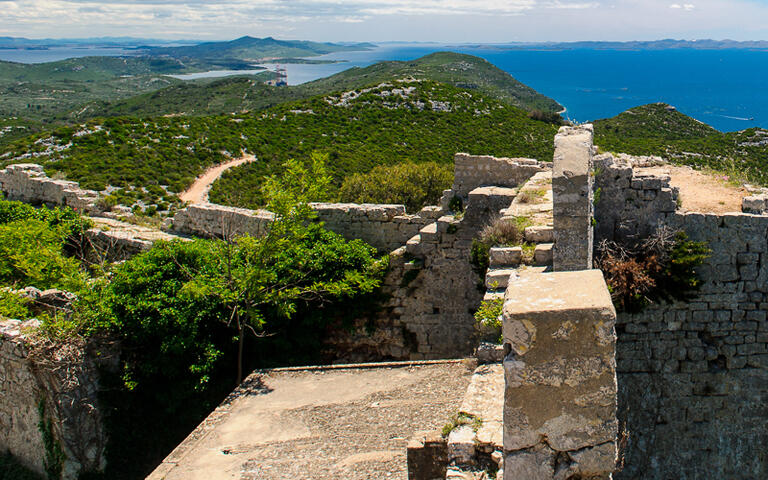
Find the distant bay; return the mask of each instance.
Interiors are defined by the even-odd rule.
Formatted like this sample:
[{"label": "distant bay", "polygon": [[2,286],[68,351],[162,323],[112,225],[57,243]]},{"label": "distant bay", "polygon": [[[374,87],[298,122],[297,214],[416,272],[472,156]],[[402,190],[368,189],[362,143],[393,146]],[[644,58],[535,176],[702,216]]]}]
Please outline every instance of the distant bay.
[{"label": "distant bay", "polygon": [[[743,49],[700,50],[688,49],[642,50],[576,49],[561,50],[509,49],[502,45],[486,46],[415,44],[385,44],[374,50],[338,53],[311,58],[319,60],[347,60],[341,63],[327,64],[286,64],[289,84],[297,84],[328,76],[352,67],[363,67],[382,60],[411,60],[436,51],[448,50],[475,55],[486,59],[524,83],[564,105],[567,109],[566,116],[577,121],[589,121],[613,116],[631,107],[652,102],[664,102],[674,105],[682,112],[723,131],[735,131],[757,126],[768,128],[768,91],[765,86],[768,75],[768,52]],[[0,60],[35,63],[76,56],[130,54],[131,50],[113,49],[56,49],[47,50],[0,50]],[[275,65],[263,65],[271,69]]]}]

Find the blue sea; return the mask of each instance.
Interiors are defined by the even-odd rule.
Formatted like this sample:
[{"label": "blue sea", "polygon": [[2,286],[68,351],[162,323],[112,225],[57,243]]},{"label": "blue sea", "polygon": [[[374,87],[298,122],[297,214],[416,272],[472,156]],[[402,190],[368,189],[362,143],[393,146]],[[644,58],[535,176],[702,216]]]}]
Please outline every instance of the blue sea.
[{"label": "blue sea", "polygon": [[[682,112],[723,131],[735,131],[757,126],[768,128],[768,52],[744,50],[702,50],[684,49],[628,51],[624,50],[597,50],[587,49],[554,51],[509,49],[499,45],[487,46],[412,44],[387,44],[370,51],[337,53],[313,58],[342,61],[340,63],[317,65],[304,64],[286,65],[289,84],[298,84],[327,76],[352,67],[363,67],[382,60],[411,60],[436,51],[448,50],[475,55],[486,59],[524,83],[564,105],[567,109],[566,116],[573,120],[584,122],[613,116],[631,107],[654,102],[664,102],[675,106]],[[98,54],[126,54],[126,51],[69,49],[65,51],[0,51],[0,60],[32,62],[49,61],[55,55],[80,56]],[[218,72],[206,76],[222,75],[231,72]]]}]

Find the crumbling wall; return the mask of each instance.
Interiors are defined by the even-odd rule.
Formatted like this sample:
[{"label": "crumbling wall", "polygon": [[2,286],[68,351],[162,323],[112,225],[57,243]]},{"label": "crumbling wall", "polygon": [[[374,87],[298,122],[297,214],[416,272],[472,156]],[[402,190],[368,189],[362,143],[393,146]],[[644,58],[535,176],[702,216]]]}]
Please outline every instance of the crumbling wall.
[{"label": "crumbling wall", "polygon": [[0,321],[0,436],[0,451],[8,451],[28,468],[45,476],[46,448],[40,426],[42,422],[50,425],[54,443],[60,447],[63,454],[61,465],[62,479],[76,479],[80,473],[101,471],[105,466],[106,434],[97,401],[98,383],[97,367],[83,345],[65,344],[54,346],[37,345],[33,347],[25,333],[39,325],[35,320],[22,323],[17,320]]},{"label": "crumbling wall", "polygon": [[768,217],[743,214],[711,215],[688,213],[668,216],[666,225],[685,230],[692,240],[706,241],[713,254],[698,271],[702,281],[701,290],[687,302],[653,305],[636,314],[621,313],[618,318],[617,369],[619,377],[619,416],[630,433],[626,453],[626,468],[616,478],[636,478],[647,476],[658,478],[768,478],[768,459],[764,447],[768,438],[768,320]]},{"label": "crumbling wall", "polygon": [[[328,229],[337,233],[348,239],[360,239],[384,252],[389,252],[401,246],[425,225],[435,220],[441,214],[439,209],[427,207],[415,215],[408,215],[404,205],[312,203],[311,207],[317,212],[319,221],[323,221]],[[263,210],[253,210],[210,204],[191,205],[178,212],[171,222],[173,230],[180,233],[204,237],[212,237],[235,236],[244,234],[259,235],[264,234],[275,216],[270,212]]]},{"label": "crumbling wall", "polygon": [[622,241],[646,237],[667,221],[676,210],[679,194],[678,189],[670,186],[670,175],[645,174],[640,170],[635,170],[625,159],[617,158],[610,154],[604,154],[594,157],[595,232],[595,238]]},{"label": "crumbling wall", "polygon": [[51,206],[68,206],[88,214],[97,214],[101,211],[96,204],[99,194],[95,191],[81,189],[77,182],[50,179],[45,173],[42,166],[35,164],[15,164],[0,170],[0,189],[8,200],[16,200],[38,205],[43,204]]},{"label": "crumbling wall", "polygon": [[[762,446],[768,438],[768,421],[764,407],[768,402],[768,323],[765,316],[768,308],[768,216],[744,214],[708,214],[676,212],[678,191],[670,187],[668,175],[648,175],[609,154],[596,158],[596,190],[600,192],[596,208],[596,238],[622,241],[643,238],[662,225],[685,231],[692,240],[707,242],[712,254],[698,270],[702,287],[687,301],[651,305],[640,313],[620,313],[617,322],[617,368],[619,388],[619,417],[629,434],[625,451],[625,468],[614,478],[764,478],[768,476],[768,459]],[[745,200],[745,207],[755,204],[755,211],[761,211],[758,198],[752,203]]]},{"label": "crumbling wall", "polygon": [[193,204],[177,212],[171,222],[171,228],[174,232],[206,238],[217,238],[232,237],[245,234],[256,235],[261,235],[266,232],[268,225],[274,220],[274,214],[263,210],[254,210],[211,204]]},{"label": "crumbling wall", "polygon": [[464,153],[457,153],[454,158],[454,181],[452,189],[453,194],[466,200],[467,195],[476,188],[486,186],[514,187],[522,185],[535,174],[546,169],[548,165],[533,159],[519,158],[498,158],[490,156],[475,156]]},{"label": "crumbling wall", "polygon": [[478,344],[473,314],[480,305],[485,291],[484,279],[474,269],[470,262],[472,242],[479,234],[480,230],[499,214],[499,210],[510,205],[516,194],[516,189],[496,187],[478,187],[468,194],[469,202],[462,217],[447,215],[421,229],[407,244],[390,254],[390,270],[383,283],[382,292],[387,299],[371,318],[361,319],[353,331],[335,331],[327,341],[333,350],[349,361],[364,361],[379,358],[406,359],[426,359],[449,358],[470,354]]}]

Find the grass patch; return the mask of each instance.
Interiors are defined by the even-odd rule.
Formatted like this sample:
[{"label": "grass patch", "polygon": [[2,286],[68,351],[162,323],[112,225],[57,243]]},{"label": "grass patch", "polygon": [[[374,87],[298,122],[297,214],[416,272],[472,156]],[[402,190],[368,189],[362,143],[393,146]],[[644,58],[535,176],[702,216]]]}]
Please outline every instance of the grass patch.
[{"label": "grass patch", "polygon": [[483,424],[482,419],[473,415],[467,414],[463,412],[460,412],[453,416],[442,428],[441,433],[446,439],[454,429],[464,425],[469,425],[476,433]]}]

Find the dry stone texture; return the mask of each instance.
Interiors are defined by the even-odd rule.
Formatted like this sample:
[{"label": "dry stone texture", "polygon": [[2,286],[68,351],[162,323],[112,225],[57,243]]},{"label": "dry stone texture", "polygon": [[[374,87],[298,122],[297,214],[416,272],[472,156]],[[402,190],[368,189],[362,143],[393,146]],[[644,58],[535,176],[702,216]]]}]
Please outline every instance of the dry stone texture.
[{"label": "dry stone texture", "polygon": [[[577,272],[560,272],[525,275],[510,284],[505,296],[503,333],[505,348],[510,352],[504,360],[505,380],[504,407],[504,479],[511,480],[523,478],[538,479],[597,477],[607,479],[615,466],[617,426],[616,411],[615,335],[614,331],[615,311],[601,273],[595,269]],[[597,455],[607,450],[610,455]]]},{"label": "dry stone texture", "polygon": [[45,173],[42,166],[35,164],[15,164],[0,170],[0,189],[8,200],[16,200],[38,205],[43,204],[54,206],[68,206],[88,214],[96,214],[102,211],[95,205],[100,193],[94,191],[81,189],[76,182],[50,179]]},{"label": "dry stone texture", "polygon": [[554,236],[555,244],[553,252],[554,270],[559,271],[585,270],[592,267],[593,233],[592,223],[593,211],[593,201],[592,178],[593,134],[591,124],[580,127],[562,127],[555,139],[555,149],[552,182],[554,213]]},{"label": "dry stone texture", "polygon": [[38,407],[41,401],[45,404],[46,419],[51,421],[55,439],[59,442],[66,457],[61,478],[65,480],[76,479],[81,472],[99,471],[105,467],[104,451],[106,444],[106,434],[97,401],[98,383],[97,366],[83,346],[61,345],[43,349],[30,347],[26,332],[40,325],[35,319],[23,323],[17,320],[0,321],[0,418],[0,451],[8,451],[29,469],[45,475],[44,462],[45,449],[39,427],[40,417]]}]

